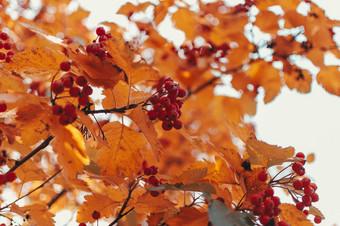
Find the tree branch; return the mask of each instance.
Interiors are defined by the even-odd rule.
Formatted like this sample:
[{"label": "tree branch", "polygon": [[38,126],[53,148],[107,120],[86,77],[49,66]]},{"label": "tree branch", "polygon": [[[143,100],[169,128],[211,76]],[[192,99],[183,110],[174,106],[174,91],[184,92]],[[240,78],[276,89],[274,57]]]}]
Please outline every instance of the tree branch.
[{"label": "tree branch", "polygon": [[9,170],[8,172],[12,172],[14,171],[20,166],[41,150],[48,146],[51,141],[54,137],[52,136],[50,136],[36,148],[30,153],[22,159],[21,160],[16,162],[14,166],[10,169]]},{"label": "tree branch", "polygon": [[130,104],[130,105],[119,108],[104,109],[96,110],[87,110],[86,109],[85,114],[89,114],[106,113],[125,113],[126,111],[127,110],[135,108],[140,104]]},{"label": "tree branch", "polygon": [[50,209],[51,207],[62,195],[66,193],[66,189],[64,188],[61,192],[54,197],[47,205]]}]

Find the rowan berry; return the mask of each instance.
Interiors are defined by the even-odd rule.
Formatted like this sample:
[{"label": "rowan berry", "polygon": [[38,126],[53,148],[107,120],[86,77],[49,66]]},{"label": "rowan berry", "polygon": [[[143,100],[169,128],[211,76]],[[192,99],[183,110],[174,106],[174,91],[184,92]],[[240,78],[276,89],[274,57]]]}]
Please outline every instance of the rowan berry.
[{"label": "rowan berry", "polygon": [[164,96],[160,98],[159,101],[162,105],[166,107],[166,106],[170,104],[170,99],[167,97]]},{"label": "rowan berry", "polygon": [[178,97],[183,98],[187,95],[187,91],[184,89],[180,87],[178,89]]},{"label": "rowan berry", "polygon": [[112,34],[110,33],[106,33],[105,35],[108,39],[112,38]]},{"label": "rowan berry", "polygon": [[17,177],[15,173],[13,172],[9,172],[5,174],[6,178],[6,181],[11,182],[13,182]]},{"label": "rowan berry", "polygon": [[297,179],[297,181],[296,179],[293,183],[293,187],[297,190],[301,190],[303,187],[303,182],[302,181]]},{"label": "rowan berry", "polygon": [[11,57],[7,56],[5,60],[6,63],[8,63],[12,62]]},{"label": "rowan berry", "polygon": [[259,172],[258,175],[258,179],[263,182],[267,181],[268,177],[268,173],[267,175],[266,171],[263,170]]},{"label": "rowan berry", "polygon": [[6,58],[6,54],[2,52],[0,52],[0,60],[4,60]]},{"label": "rowan berry", "polygon": [[69,77],[65,77],[62,79],[63,85],[63,86],[67,88],[71,88],[73,85],[74,80],[72,76],[67,76]]},{"label": "rowan berry", "polygon": [[306,187],[310,185],[310,183],[311,183],[309,178],[305,177],[301,179],[302,184],[303,182],[303,187]]},{"label": "rowan berry", "polygon": [[156,110],[158,112],[162,110],[163,109],[163,105],[160,103],[158,103],[154,105],[154,110]]},{"label": "rowan berry", "polygon": [[86,106],[90,103],[89,97],[85,95],[81,96],[78,98],[78,101],[79,105]]},{"label": "rowan berry", "polygon": [[71,120],[71,118],[67,115],[64,114],[59,117],[59,121],[61,125],[66,125],[70,124]]},{"label": "rowan berry", "polygon": [[108,40],[106,39],[108,39],[106,35],[103,35],[99,36],[98,42],[99,41],[100,42],[104,42]]},{"label": "rowan berry", "polygon": [[150,97],[150,102],[154,105],[159,102],[159,97],[157,94]]},{"label": "rowan berry", "polygon": [[316,216],[314,217],[314,221],[316,224],[320,224],[322,221],[322,219],[320,217]]},{"label": "rowan berry", "polygon": [[97,52],[98,46],[94,43],[90,43],[92,44],[88,44],[86,47],[86,52],[89,53],[95,54]]},{"label": "rowan berry", "polygon": [[86,223],[79,223],[79,225],[77,226],[86,226]]},{"label": "rowan berry", "polygon": [[263,200],[262,196],[258,194],[253,194],[255,195],[252,195],[250,199],[251,199],[252,204],[256,205],[260,205],[261,204]]},{"label": "rowan berry", "polygon": [[144,169],[144,174],[148,176],[152,174],[152,172],[151,168],[148,167]]},{"label": "rowan berry", "polygon": [[2,174],[0,174],[0,185],[5,184],[6,180],[6,176]]},{"label": "rowan berry", "polygon": [[0,42],[0,48],[1,50],[4,46],[3,42],[1,40]]},{"label": "rowan berry", "polygon": [[175,85],[172,81],[168,81],[164,83],[164,88],[169,91],[173,89],[175,86]]},{"label": "rowan berry", "polygon": [[79,76],[77,77],[76,78],[76,84],[82,87],[86,86],[87,85],[87,81],[85,77],[83,76]]},{"label": "rowan berry", "polygon": [[272,197],[274,195],[274,191],[272,187],[271,189],[270,187],[266,189],[265,188],[265,192],[264,190],[266,196],[268,197]]},{"label": "rowan berry", "polygon": [[304,187],[304,194],[309,195],[315,194],[313,193],[315,192],[314,189],[310,186],[306,186],[308,187]]},{"label": "rowan berry", "polygon": [[166,106],[166,110],[170,112],[171,111],[176,111],[176,106],[174,104],[170,104]]},{"label": "rowan berry", "polygon": [[277,207],[279,206],[281,202],[279,197],[275,196],[273,196],[272,199],[276,208]]},{"label": "rowan berry", "polygon": [[305,206],[304,205],[302,202],[297,202],[295,206],[296,206],[297,209],[302,210],[303,210]]},{"label": "rowan berry", "polygon": [[317,193],[315,193],[311,195],[312,201],[312,202],[316,202],[319,201],[319,197]]},{"label": "rowan berry", "polygon": [[158,114],[156,110],[149,110],[151,111],[147,111],[149,112],[147,113],[150,120],[155,120],[157,118]]},{"label": "rowan berry", "polygon": [[71,87],[69,91],[70,96],[75,97],[79,97],[81,93],[81,91],[79,87]]},{"label": "rowan berry", "polygon": [[167,114],[167,115],[169,119],[170,120],[174,121],[175,120],[178,118],[178,115],[176,111],[169,111]]},{"label": "rowan berry", "polygon": [[285,221],[281,221],[276,224],[279,226],[290,226],[290,223],[289,223]]},{"label": "rowan berry", "polygon": [[150,166],[151,173],[152,175],[156,175],[158,172],[158,168],[156,166],[152,165],[153,166]]},{"label": "rowan berry", "polygon": [[64,87],[62,83],[60,81],[56,81],[52,83],[51,88],[53,93],[58,94],[62,93],[64,91]]},{"label": "rowan berry", "polygon": [[66,104],[64,108],[65,114],[71,116],[76,112],[76,107],[72,104]]},{"label": "rowan berry", "polygon": [[269,222],[270,218],[268,215],[262,215],[259,219],[262,224],[265,225]]},{"label": "rowan berry", "polygon": [[302,198],[302,202],[304,205],[305,206],[310,206],[312,201],[312,199],[310,195],[303,195]]},{"label": "rowan berry", "polygon": [[60,105],[55,105],[52,107],[52,111],[54,115],[59,115],[63,114],[64,110],[62,106]]},{"label": "rowan berry", "polygon": [[310,212],[306,209],[302,211],[304,212],[303,213],[306,215],[310,214],[308,213]]},{"label": "rowan berry", "polygon": [[7,109],[7,104],[5,103],[0,103],[0,112],[5,112]]},{"label": "rowan berry", "polygon": [[315,192],[317,189],[317,185],[315,183],[311,183],[310,185],[314,190]]},{"label": "rowan berry", "polygon": [[87,85],[88,86],[84,86],[82,92],[86,95],[91,95],[93,92],[93,90],[91,86]]},{"label": "rowan berry", "polygon": [[159,185],[159,181],[156,177],[152,176],[148,179],[148,182],[154,186],[158,186]]},{"label": "rowan berry", "polygon": [[159,194],[159,192],[157,191],[150,191],[150,195],[153,197],[157,197]]},{"label": "rowan berry", "polygon": [[96,33],[98,36],[105,35],[105,33],[106,33],[104,28],[103,27],[99,27],[96,29]]},{"label": "rowan berry", "polygon": [[281,209],[278,207],[274,207],[273,210],[274,211],[273,215],[276,216],[277,216],[281,213]]},{"label": "rowan berry", "polygon": [[305,156],[304,153],[300,152],[299,152],[294,156],[301,158],[303,158],[304,160]]},{"label": "rowan berry", "polygon": [[164,120],[166,119],[168,114],[167,115],[167,111],[163,110],[160,110],[158,113],[158,118],[163,121]]},{"label": "rowan berry", "polygon": [[8,34],[4,32],[0,33],[0,38],[5,41],[6,40],[9,38]]},{"label": "rowan berry", "polygon": [[60,63],[60,69],[63,71],[69,71],[71,67],[71,63],[67,61],[64,61]]},{"label": "rowan berry", "polygon": [[300,162],[295,162],[294,164],[293,162],[292,169],[297,173],[301,171],[303,167],[303,164]]},{"label": "rowan berry", "polygon": [[14,56],[14,52],[10,51],[7,52],[7,57],[13,57]]},{"label": "rowan berry", "polygon": [[162,128],[165,130],[171,130],[173,126],[172,122],[168,120],[164,120],[162,124]]},{"label": "rowan berry", "polygon": [[305,168],[303,167],[302,166],[301,171],[295,173],[299,176],[301,176],[305,175]]},{"label": "rowan berry", "polygon": [[4,42],[4,49],[9,50],[13,47],[12,46],[11,43],[6,42],[5,44]]},{"label": "rowan berry", "polygon": [[100,218],[101,215],[100,212],[99,212],[95,210],[92,214],[92,218],[96,220]]},{"label": "rowan berry", "polygon": [[254,215],[259,216],[263,215],[264,214],[264,210],[265,210],[263,205],[256,205],[253,209],[253,211]]}]

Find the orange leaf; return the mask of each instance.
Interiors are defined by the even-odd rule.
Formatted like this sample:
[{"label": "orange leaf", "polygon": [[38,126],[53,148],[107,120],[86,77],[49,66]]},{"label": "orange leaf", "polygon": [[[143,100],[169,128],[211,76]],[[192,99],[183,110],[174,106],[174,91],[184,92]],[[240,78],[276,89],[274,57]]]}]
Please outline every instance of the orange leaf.
[{"label": "orange leaf", "polygon": [[245,169],[241,167],[243,160],[240,155],[236,150],[222,147],[216,147],[216,152],[220,154],[226,161],[226,162],[238,172],[241,172]]},{"label": "orange leaf", "polygon": [[172,208],[176,205],[170,201],[162,196],[159,196],[155,197],[151,196],[149,192],[147,192],[143,194],[144,195],[138,197],[135,206],[134,204],[136,212],[141,213],[149,212],[162,211],[169,208]]},{"label": "orange leaf", "polygon": [[281,212],[280,216],[283,218],[281,219],[288,222],[292,225],[311,226],[314,225],[308,220],[306,215],[301,211],[296,209],[295,205],[284,203],[280,205]]},{"label": "orange leaf", "polygon": [[315,154],[313,153],[309,154],[308,154],[306,158],[307,163],[312,163],[315,159]]},{"label": "orange leaf", "polygon": [[328,92],[335,95],[340,96],[340,72],[338,67],[336,66],[329,66],[324,70],[322,70],[318,73],[316,78],[318,83]]},{"label": "orange leaf", "polygon": [[121,9],[119,9],[117,12],[117,14],[121,14],[125,15],[129,17],[133,15],[132,14],[136,12],[145,11],[147,7],[148,7],[153,4],[149,2],[141,3],[137,4],[139,5],[135,5],[129,2],[119,8]]},{"label": "orange leaf", "polygon": [[25,162],[26,163],[15,170],[17,171],[15,171],[17,175],[23,183],[35,180],[40,180],[42,181],[46,179],[46,176],[43,170],[36,165],[30,158],[29,160]]},{"label": "orange leaf", "polygon": [[280,17],[272,12],[271,11],[263,10],[264,11],[260,11],[258,15],[256,16],[256,20],[254,24],[260,28],[261,30],[262,31],[266,33],[276,34],[276,33],[279,29],[278,21]]},{"label": "orange leaf", "polygon": [[[12,204],[11,205],[11,212],[17,213],[18,214],[28,221],[29,225],[38,225],[53,226],[55,222],[53,219],[54,215],[53,213],[49,212],[49,208],[46,204],[40,203],[36,203],[32,205],[28,205],[23,207],[20,207],[14,203]],[[30,216],[27,220],[26,216],[28,215]]]},{"label": "orange leaf", "polygon": [[206,167],[199,169],[198,168],[192,169],[188,169],[184,171],[178,176],[170,180],[171,183],[180,183],[187,184],[199,181],[199,180],[204,178],[207,174],[207,170],[208,171]]},{"label": "orange leaf", "polygon": [[140,105],[139,107],[135,108],[128,116],[139,128],[141,130],[151,146],[154,152],[156,159],[159,160],[159,157],[162,151],[162,147],[159,142],[157,138],[157,132],[156,132],[153,124],[151,123],[149,118],[146,113],[142,108]]},{"label": "orange leaf", "polygon": [[208,224],[209,218],[206,212],[202,212],[197,209],[193,207],[184,207],[180,209],[179,213],[175,215],[169,219],[165,221],[166,224],[171,225],[192,226],[190,225],[201,226],[205,226]]}]

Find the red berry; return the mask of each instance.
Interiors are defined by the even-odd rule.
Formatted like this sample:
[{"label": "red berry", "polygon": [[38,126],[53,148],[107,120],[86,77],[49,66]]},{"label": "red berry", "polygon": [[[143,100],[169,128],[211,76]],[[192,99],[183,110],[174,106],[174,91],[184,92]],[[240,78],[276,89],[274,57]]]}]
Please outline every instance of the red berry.
[{"label": "red berry", "polygon": [[162,105],[166,107],[166,106],[170,104],[170,99],[168,97],[162,96],[164,97],[161,97],[159,101]]},{"label": "red berry", "polygon": [[296,162],[292,165],[292,169],[297,173],[300,172],[303,167],[303,164],[300,162]]},{"label": "red berry", "polygon": [[153,166],[150,166],[151,173],[152,175],[156,175],[158,172],[158,168],[156,166],[152,165]]},{"label": "red berry", "polygon": [[159,181],[156,177],[152,176],[148,179],[148,182],[154,186],[158,186],[159,185]]},{"label": "red berry", "polygon": [[183,98],[187,95],[187,91],[184,89],[180,87],[178,89],[178,97]]},{"label": "red berry", "polygon": [[54,105],[52,109],[53,114],[55,115],[59,115],[63,114],[64,110],[62,106],[58,105]]},{"label": "red berry", "polygon": [[319,197],[317,193],[315,193],[311,195],[312,199],[312,202],[316,202],[319,201]]},{"label": "red berry", "polygon": [[264,201],[264,205],[266,209],[273,209],[274,208],[274,204],[273,200],[269,199],[267,199]]},{"label": "red berry", "polygon": [[0,48],[1,50],[4,46],[3,42],[1,40],[0,42]]},{"label": "red berry", "polygon": [[315,192],[317,189],[317,185],[315,183],[311,183],[310,185],[314,190]]},{"label": "red berry", "polygon": [[10,50],[12,46],[11,43],[6,42],[5,44],[4,42],[4,47],[6,50]]},{"label": "red berry", "polygon": [[144,169],[144,174],[148,176],[152,174],[152,172],[151,168],[148,167]]},{"label": "red berry", "polygon": [[310,185],[310,179],[306,177],[305,177],[301,179],[302,184],[303,182],[303,187],[306,187]]},{"label": "red berry", "polygon": [[60,63],[60,69],[63,71],[69,71],[71,67],[70,68],[71,64],[71,63],[67,61],[64,61]]},{"label": "red berry", "polygon": [[7,57],[13,57],[14,56],[14,52],[10,51],[7,52]]},{"label": "red berry", "polygon": [[166,110],[170,112],[171,111],[176,111],[177,110],[175,105],[174,104],[170,104],[166,106]]},{"label": "red berry", "polygon": [[149,112],[147,113],[150,120],[155,120],[156,119],[158,114],[156,110],[149,110],[151,111],[147,111]]},{"label": "red berry", "polygon": [[95,210],[92,214],[92,218],[96,220],[100,218],[100,212],[99,212]]},{"label": "red berry", "polygon": [[5,60],[7,64],[8,63],[13,62],[11,59],[12,58],[7,56]]},{"label": "red berry", "polygon": [[315,194],[313,193],[315,192],[314,189],[310,186],[306,186],[308,187],[304,187],[304,194],[309,195]]},{"label": "red berry", "polygon": [[167,120],[164,120],[162,124],[162,128],[165,130],[167,130],[167,131],[172,129],[173,126],[171,121]]},{"label": "red berry", "polygon": [[13,172],[10,172],[6,173],[6,181],[11,182],[13,182],[17,177],[15,173]]},{"label": "red berry", "polygon": [[304,205],[302,202],[297,202],[296,204],[296,208],[300,210],[303,210],[305,206]]},{"label": "red berry", "polygon": [[79,105],[86,106],[90,103],[89,97],[85,95],[84,96],[80,96],[78,99],[78,101]]},{"label": "red berry", "polygon": [[170,121],[171,119],[173,121],[177,119],[178,117],[178,115],[176,111],[170,111],[170,113],[169,111],[167,115]]},{"label": "red berry", "polygon": [[167,111],[163,110],[162,110],[158,112],[158,118],[163,121],[166,119],[168,114],[167,115]]},{"label": "red berry", "polygon": [[273,196],[272,199],[276,208],[277,207],[279,206],[281,202],[280,203],[280,198],[276,196]]},{"label": "red berry", "polygon": [[303,158],[304,160],[305,156],[304,153],[300,152],[299,152],[294,156],[301,158]]},{"label": "red berry", "polygon": [[302,203],[306,206],[310,206],[311,204],[312,199],[310,195],[303,195],[302,198]]},{"label": "red berry", "polygon": [[0,185],[5,184],[6,180],[6,176],[2,174],[0,174]]},{"label": "red berry", "polygon": [[0,52],[0,60],[4,60],[6,58],[6,54],[2,52]]},{"label": "red berry", "polygon": [[264,210],[265,210],[263,205],[256,205],[253,209],[253,211],[254,215],[259,216],[263,215],[264,214]]},{"label": "red berry", "polygon": [[158,103],[154,105],[154,110],[156,110],[158,112],[162,110],[163,109],[163,105],[160,103]]},{"label": "red berry", "polygon": [[70,124],[71,120],[71,118],[67,115],[64,114],[59,117],[59,121],[61,125],[66,125]]},{"label": "red berry", "polygon": [[82,92],[86,95],[91,95],[93,92],[93,90],[91,86],[87,85],[88,86],[84,86]]},{"label": "red berry", "polygon": [[81,93],[81,91],[79,87],[71,87],[69,91],[70,96],[75,97],[79,97]]},{"label": "red berry", "polygon": [[86,223],[79,223],[79,225],[77,226],[86,226]]},{"label": "red berry", "polygon": [[159,194],[159,192],[157,191],[150,191],[150,195],[153,197],[157,197]]},{"label": "red berry", "polygon": [[164,83],[164,88],[169,91],[172,90],[175,86],[175,84],[173,82],[169,81],[168,81]]},{"label": "red berry", "polygon": [[316,216],[315,215],[314,221],[316,224],[320,224],[322,220],[320,217]]},{"label": "red berry", "polygon": [[108,39],[106,35],[101,35],[98,40],[100,42],[104,42]]},{"label": "red berry", "polygon": [[64,91],[64,87],[62,83],[60,82],[62,81],[55,81],[54,83],[53,81],[51,88],[53,93],[58,94],[62,93]]},{"label": "red berry", "polygon": [[106,33],[104,28],[103,27],[99,27],[96,29],[96,33],[98,36],[105,35],[105,33]]},{"label": "red berry", "polygon": [[303,213],[306,215],[310,214],[308,213],[310,212],[306,209],[302,211],[304,212]]},{"label": "red berry", "polygon": [[271,188],[267,188],[265,191],[265,195],[268,197],[272,197],[274,194],[274,190]]},{"label": "red berry", "polygon": [[105,35],[108,39],[112,38],[112,34],[110,33],[106,33]]},{"label": "red berry", "polygon": [[305,169],[306,168],[302,167],[300,172],[296,172],[297,175],[299,176],[303,176],[305,173]]},{"label": "red berry", "polygon": [[79,76],[77,77],[76,78],[76,84],[77,84],[82,87],[87,85],[87,81],[85,77],[83,76]]},{"label": "red berry", "polygon": [[261,195],[257,194],[255,194],[251,196],[251,200],[252,204],[256,205],[260,205],[261,204],[263,199]]},{"label": "red berry", "polygon": [[98,46],[94,43],[92,43],[86,46],[86,52],[89,53],[95,54],[97,52]]},{"label": "red berry", "polygon": [[173,79],[169,77],[168,77],[163,80],[163,84],[164,84],[169,81],[172,82],[173,82]]},{"label": "red berry", "polygon": [[154,96],[150,97],[150,102],[154,105],[159,102],[159,98],[158,95],[152,95]]},{"label": "red berry", "polygon": [[281,221],[276,224],[279,226],[290,226],[290,223],[289,223],[285,221]]},{"label": "red berry", "polygon": [[76,107],[72,104],[66,104],[64,108],[65,114],[70,116],[74,115],[74,114],[76,111]]},{"label": "red berry", "polygon": [[273,210],[274,210],[274,214],[272,215],[277,216],[281,213],[281,209],[278,207],[274,207]]},{"label": "red berry", "polygon": [[72,76],[67,76],[69,77],[66,77],[62,79],[63,83],[63,86],[67,88],[71,88],[73,85],[74,80]]},{"label": "red berry", "polygon": [[296,179],[293,183],[293,187],[297,190],[301,190],[303,187],[303,182],[297,179],[297,181]]},{"label": "red berry", "polygon": [[259,172],[258,175],[258,179],[263,182],[267,181],[268,177],[267,173],[265,173],[267,172],[263,170]]},{"label": "red berry", "polygon": [[0,34],[0,38],[5,41],[6,40],[9,38],[8,34],[4,32],[3,32]]},{"label": "red berry", "polygon": [[0,112],[5,112],[7,110],[7,106],[6,103],[0,103]]},{"label": "red berry", "polygon": [[261,223],[261,224],[265,225],[269,222],[270,218],[268,215],[262,215],[259,219]]}]

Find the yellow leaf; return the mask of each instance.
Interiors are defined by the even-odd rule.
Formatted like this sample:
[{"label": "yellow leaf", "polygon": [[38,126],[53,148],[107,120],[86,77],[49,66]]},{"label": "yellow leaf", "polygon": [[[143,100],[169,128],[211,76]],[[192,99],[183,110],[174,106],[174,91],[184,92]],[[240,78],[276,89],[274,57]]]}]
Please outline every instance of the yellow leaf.
[{"label": "yellow leaf", "polygon": [[245,169],[241,167],[243,160],[239,153],[235,150],[222,147],[216,147],[216,152],[220,154],[226,161],[226,162],[238,172],[241,172]]},{"label": "yellow leaf", "polygon": [[340,72],[338,67],[336,66],[329,66],[325,69],[320,71],[317,75],[316,79],[319,84],[328,92],[335,95],[340,96]]},{"label": "yellow leaf", "polygon": [[71,125],[63,126],[58,122],[58,117],[52,117],[48,120],[50,120],[50,126],[52,134],[56,137],[50,142],[53,147],[54,152],[58,153],[58,162],[63,169],[63,172],[67,178],[75,178],[77,175],[77,173],[81,173],[83,169],[83,165],[89,165],[90,161],[85,151],[85,145],[83,136],[81,132],[77,129]]},{"label": "yellow leaf", "polygon": [[[20,207],[14,203],[11,206],[11,212],[17,213],[18,214],[28,221],[29,225],[34,226],[42,225],[49,226],[53,226],[55,222],[52,218],[55,217],[53,213],[49,212],[49,209],[47,205],[42,203],[38,203],[31,205]],[[26,216],[28,215],[30,216],[27,220]]]},{"label": "yellow leaf", "polygon": [[65,55],[61,53],[48,48],[38,47],[39,48],[28,49],[23,52],[15,54],[12,59],[12,62],[4,65],[3,68],[10,71],[13,71],[26,77],[37,79],[37,75],[44,79],[48,78],[51,79],[51,75],[55,74],[59,68],[60,63],[66,59]]},{"label": "yellow leaf", "polygon": [[249,155],[249,160],[252,164],[264,166],[268,168],[275,165],[280,165],[285,162],[290,161],[295,161],[293,158],[295,150],[293,147],[282,148],[278,146],[268,144],[262,141],[257,140],[253,138],[249,138],[247,142],[246,143],[246,148],[247,152]]},{"label": "yellow leaf", "polygon": [[16,76],[6,71],[1,68],[0,71],[0,92],[7,92],[12,93],[17,92],[15,93],[22,92],[26,92],[27,89],[24,84],[23,79],[22,77]]},{"label": "yellow leaf", "polygon": [[137,5],[135,5],[129,2],[128,1],[125,5],[121,6],[121,7],[117,12],[117,14],[122,14],[129,17],[133,15],[132,14],[136,12],[145,11],[147,7],[148,7],[153,4],[149,2],[140,3]]},{"label": "yellow leaf", "polygon": [[207,174],[208,169],[206,167],[199,169],[197,168],[193,169],[189,169],[184,171],[178,176],[170,180],[171,183],[181,183],[186,184],[196,182],[204,178]]},{"label": "yellow leaf", "polygon": [[284,75],[283,77],[288,88],[292,90],[295,89],[299,92],[304,93],[308,93],[311,91],[312,75],[306,70],[301,69],[295,66],[291,65],[287,63],[286,65],[285,63],[283,69]]},{"label": "yellow leaf", "polygon": [[22,182],[27,182],[35,180],[45,180],[46,178],[46,176],[43,170],[36,165],[30,158],[29,160],[25,162],[26,163],[17,168],[15,172]]},{"label": "yellow leaf", "polygon": [[289,222],[291,225],[308,226],[313,226],[313,224],[308,220],[306,215],[301,211],[297,209],[296,209],[295,205],[283,203],[283,204],[280,205],[281,212],[280,217],[282,217],[282,220]]},{"label": "yellow leaf", "polygon": [[136,108],[127,116],[139,127],[140,131],[141,130],[151,146],[154,152],[156,159],[159,160],[159,157],[162,151],[162,147],[159,142],[157,138],[157,133],[155,129],[153,124],[151,123],[149,118],[146,113],[147,112],[143,110],[141,106],[140,106]]},{"label": "yellow leaf", "polygon": [[101,171],[103,175],[123,177],[132,176],[139,171],[143,160],[142,151],[145,150],[146,140],[142,134],[125,126],[118,122],[112,122],[107,124],[102,128],[108,141],[109,147],[104,147],[99,151],[97,163],[100,165]]},{"label": "yellow leaf", "polygon": [[105,217],[108,218],[112,216],[115,212],[116,208],[120,205],[121,205],[121,202],[117,202],[111,199],[106,195],[95,193],[92,195],[88,195],[84,197],[86,201],[78,208],[77,221],[78,222],[90,222],[92,223],[96,221],[96,220],[92,218],[92,214],[95,210],[96,211],[100,212],[101,217]]}]

